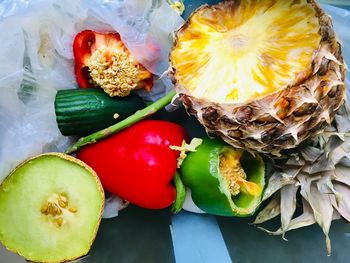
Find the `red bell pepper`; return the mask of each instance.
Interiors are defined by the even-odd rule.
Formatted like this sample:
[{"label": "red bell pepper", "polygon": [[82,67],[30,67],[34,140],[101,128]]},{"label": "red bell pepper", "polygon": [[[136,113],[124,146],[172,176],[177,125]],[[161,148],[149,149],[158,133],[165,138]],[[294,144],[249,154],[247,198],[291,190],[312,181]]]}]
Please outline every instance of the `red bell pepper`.
[{"label": "red bell pepper", "polygon": [[109,191],[132,203],[145,208],[154,209],[161,209],[169,206],[174,202],[176,195],[176,191],[172,181],[174,175],[177,167],[177,162],[180,152],[175,150],[170,149],[170,145],[181,146],[183,141],[188,139],[186,132],[181,126],[170,122],[151,120],[144,120],[124,130],[101,141],[83,148],[77,153],[77,157],[92,167],[99,176],[104,187]]},{"label": "red bell pepper", "polygon": [[[121,52],[126,55],[126,57],[132,61],[132,65],[137,71],[137,86],[134,88],[144,88],[149,91],[153,85],[153,75],[143,66],[134,59],[123,43],[118,33],[100,33],[90,30],[84,30],[76,35],[73,45],[73,50],[75,61],[75,73],[77,82],[80,88],[88,88],[98,85],[91,76],[91,68],[90,59],[94,53],[99,50],[102,52],[107,63],[109,63],[108,67],[113,65],[112,57],[115,60],[115,55]],[[101,75],[108,76],[107,71],[104,72],[98,72],[103,74]],[[107,77],[111,79],[111,76]]]}]

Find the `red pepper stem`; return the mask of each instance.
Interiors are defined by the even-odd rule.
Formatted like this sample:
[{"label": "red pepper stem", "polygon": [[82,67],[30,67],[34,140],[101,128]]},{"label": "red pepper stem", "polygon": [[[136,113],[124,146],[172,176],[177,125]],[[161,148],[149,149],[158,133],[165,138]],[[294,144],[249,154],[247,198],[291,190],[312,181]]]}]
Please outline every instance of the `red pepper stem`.
[{"label": "red pepper stem", "polygon": [[171,210],[173,213],[177,213],[181,211],[186,197],[186,188],[182,181],[180,174],[178,171],[176,171],[173,179],[174,181],[175,186],[176,190],[176,198],[171,208]]},{"label": "red pepper stem", "polygon": [[109,127],[94,133],[85,137],[80,138],[75,144],[66,151],[67,155],[75,152],[82,147],[86,145],[95,143],[100,140],[106,137],[116,133],[138,122],[139,121],[144,119],[160,110],[170,103],[172,99],[176,94],[177,91],[173,90],[165,96],[151,104],[143,109],[136,112],[132,115],[125,119]]}]

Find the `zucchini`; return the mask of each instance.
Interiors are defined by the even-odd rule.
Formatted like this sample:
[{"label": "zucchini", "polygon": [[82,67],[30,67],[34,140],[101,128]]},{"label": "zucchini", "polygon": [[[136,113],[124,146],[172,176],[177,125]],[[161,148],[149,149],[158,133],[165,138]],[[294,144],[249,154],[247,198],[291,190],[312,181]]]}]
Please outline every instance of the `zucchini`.
[{"label": "zucchini", "polygon": [[94,88],[88,88],[86,89],[77,89],[61,90],[57,92],[55,99],[55,105],[56,119],[58,127],[62,134],[66,136],[73,135],[77,135],[84,136],[105,128],[110,126],[126,118],[146,106],[142,99],[138,95],[132,94],[123,98],[110,98],[105,92],[100,89]]}]

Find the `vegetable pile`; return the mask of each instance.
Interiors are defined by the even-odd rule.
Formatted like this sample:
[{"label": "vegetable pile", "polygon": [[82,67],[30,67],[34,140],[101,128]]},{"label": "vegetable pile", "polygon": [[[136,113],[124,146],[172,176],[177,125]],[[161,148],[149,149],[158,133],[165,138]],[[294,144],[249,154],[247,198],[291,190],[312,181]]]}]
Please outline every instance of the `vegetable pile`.
[{"label": "vegetable pile", "polygon": [[[328,235],[332,220],[342,218],[350,223],[350,152],[349,141],[350,123],[349,110],[345,107],[345,65],[340,46],[330,20],[316,1],[262,0],[252,4],[248,1],[225,1],[213,6],[205,5],[194,12],[186,23],[175,33],[173,47],[169,54],[170,66],[164,74],[173,80],[174,86],[172,90],[156,101],[146,100],[158,92],[157,86],[163,77],[156,73],[159,68],[156,59],[144,59],[124,42],[123,32],[86,29],[78,33],[73,40],[74,72],[78,88],[59,90],[54,97],[55,124],[63,136],[82,136],[65,148],[65,153],[51,153],[33,157],[14,169],[0,186],[0,216],[0,241],[9,249],[32,261],[49,262],[61,262],[77,258],[87,254],[95,237],[100,221],[105,198],[104,190],[122,199],[126,204],[130,203],[146,209],[162,209],[170,207],[173,214],[181,211],[188,191],[197,209],[213,215],[245,217],[254,215],[262,205],[253,224],[260,224],[281,215],[281,227],[274,232],[258,227],[271,234],[285,235],[287,231],[316,223],[320,225],[326,237],[327,253],[331,254],[331,243]],[[209,135],[202,138],[191,138],[185,128],[178,124],[157,119],[155,113],[180,100],[189,114],[197,118]],[[143,53],[161,54],[159,45],[151,38],[146,38]],[[167,1],[179,15],[184,11],[183,1]],[[67,239],[75,244],[68,251],[63,244]],[[299,199],[302,206],[302,214],[295,214]],[[15,227],[19,219],[23,219],[19,230]],[[267,174],[266,166],[272,166],[272,171]],[[27,189],[38,189],[34,194]],[[76,154],[77,159],[66,154]]]}]

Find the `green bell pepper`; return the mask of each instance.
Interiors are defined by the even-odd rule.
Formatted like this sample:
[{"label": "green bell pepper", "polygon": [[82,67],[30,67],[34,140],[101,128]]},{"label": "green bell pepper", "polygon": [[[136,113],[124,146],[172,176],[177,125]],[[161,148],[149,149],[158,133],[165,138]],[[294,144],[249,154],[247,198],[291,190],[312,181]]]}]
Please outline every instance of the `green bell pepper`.
[{"label": "green bell pepper", "polygon": [[193,201],[199,208],[208,213],[223,216],[248,216],[254,213],[260,203],[265,182],[265,165],[261,157],[257,154],[254,156],[243,150],[235,149],[222,141],[205,138],[201,145],[197,147],[195,152],[190,152],[180,167],[182,179],[184,184],[191,189]]}]

